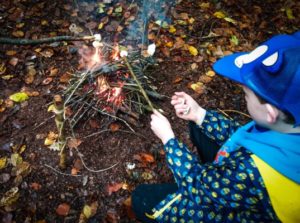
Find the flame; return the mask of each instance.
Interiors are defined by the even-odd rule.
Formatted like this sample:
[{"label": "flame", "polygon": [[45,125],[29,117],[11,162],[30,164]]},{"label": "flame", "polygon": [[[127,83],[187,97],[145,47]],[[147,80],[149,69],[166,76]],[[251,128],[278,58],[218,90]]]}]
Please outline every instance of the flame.
[{"label": "flame", "polygon": [[81,58],[79,62],[79,69],[83,68],[87,70],[92,70],[97,68],[103,64],[103,59],[102,52],[100,47],[92,48],[91,48],[87,46],[83,46],[79,51],[79,53],[81,56]]},{"label": "flame", "polygon": [[124,83],[120,81],[119,80],[116,87],[111,87],[108,82],[105,76],[98,76],[97,81],[96,94],[100,100],[105,101],[115,106],[120,107],[122,104],[125,98],[124,94],[123,93],[123,89]]}]

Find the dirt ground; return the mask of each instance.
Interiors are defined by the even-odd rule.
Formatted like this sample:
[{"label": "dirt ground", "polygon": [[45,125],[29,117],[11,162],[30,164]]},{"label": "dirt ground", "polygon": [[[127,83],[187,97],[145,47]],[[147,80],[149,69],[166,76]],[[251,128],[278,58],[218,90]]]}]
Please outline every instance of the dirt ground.
[{"label": "dirt ground", "polygon": [[[56,131],[53,114],[46,112],[54,97],[68,84],[61,81],[61,76],[68,72],[76,72],[80,56],[76,53],[81,44],[70,43],[55,46],[46,44],[34,46],[21,46],[0,44],[0,62],[7,70],[0,75],[14,75],[10,78],[0,78],[0,97],[1,101],[0,124],[0,157],[12,160],[12,154],[19,153],[25,163],[29,164],[29,171],[19,175],[15,165],[11,163],[0,169],[0,198],[3,199],[11,188],[18,188],[18,197],[12,197],[10,204],[0,207],[0,219],[4,222],[79,222],[80,215],[85,205],[99,204],[94,214],[87,222],[135,222],[127,209],[128,205],[127,200],[135,187],[142,183],[153,183],[172,182],[173,178],[165,163],[163,150],[163,146],[149,128],[150,113],[145,113],[138,121],[138,126],[133,126],[135,133],[130,131],[124,123],[111,120],[104,116],[99,115],[79,124],[74,130],[76,138],[82,142],[77,149],[67,149],[67,167],[64,171],[58,168],[58,152],[53,151],[44,145],[44,141],[50,131]],[[154,68],[151,77],[159,93],[171,97],[175,91],[184,91],[190,94],[204,107],[209,109],[230,110],[246,112],[242,91],[238,86],[223,78],[207,74],[215,60],[225,54],[236,51],[245,51],[253,49],[258,43],[275,34],[282,33],[291,33],[299,29],[300,19],[300,5],[298,1],[189,1],[180,1],[168,15],[174,22],[187,16],[195,20],[192,24],[184,26],[176,25],[177,32],[162,31],[159,38],[161,42],[155,55],[158,64]],[[0,37],[18,37],[13,32],[21,29],[25,32],[23,38],[40,38],[52,35],[72,35],[68,28],[72,22],[83,26],[83,34],[89,35],[89,30],[114,37],[114,32],[97,27],[101,19],[95,12],[99,2],[93,1],[80,2],[68,0],[64,1],[25,0],[7,1],[2,0],[0,5]],[[152,99],[158,108],[162,108],[169,119],[177,136],[193,149],[186,130],[187,122],[177,119],[168,98],[159,101]],[[29,97],[27,101],[11,105],[7,100],[12,93],[20,92],[23,87],[27,87],[31,92],[38,92],[38,95]],[[193,55],[183,47],[176,47],[179,37],[185,34],[185,43],[195,46],[198,50],[198,56]],[[28,64],[31,60],[34,64],[36,73],[32,82],[28,81]],[[118,130],[102,131],[111,121],[118,126]],[[228,111],[229,116],[238,118],[242,121],[249,120],[243,115]],[[201,89],[192,89],[191,84],[202,82]],[[61,214],[61,205],[71,209]],[[41,53],[50,48],[51,57]],[[128,6],[130,1],[122,1],[122,5]],[[148,159],[141,158],[142,154],[149,154]],[[233,18],[234,22],[229,22],[223,18]],[[55,75],[50,76],[53,69],[57,69]],[[224,16],[215,14],[217,12],[224,12]],[[51,83],[44,81],[51,76]],[[109,6],[115,8],[116,1]],[[128,167],[135,164],[133,171]],[[117,18],[109,17],[109,22]],[[90,22],[97,22],[96,27]],[[74,10],[78,13],[75,17]]]}]

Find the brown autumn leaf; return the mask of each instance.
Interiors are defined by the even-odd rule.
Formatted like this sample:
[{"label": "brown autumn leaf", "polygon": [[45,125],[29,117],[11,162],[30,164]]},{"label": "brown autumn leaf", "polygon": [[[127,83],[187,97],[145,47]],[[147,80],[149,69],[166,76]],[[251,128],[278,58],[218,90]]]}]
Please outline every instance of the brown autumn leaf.
[{"label": "brown autumn leaf", "polygon": [[144,164],[150,163],[154,163],[155,161],[154,157],[150,154],[146,153],[138,153],[140,154],[135,154],[133,157],[134,159],[139,161],[140,162]]},{"label": "brown autumn leaf", "polygon": [[175,80],[174,78],[173,84],[177,84],[181,82],[183,79],[181,76],[177,76],[176,78],[175,76]]},{"label": "brown autumn leaf", "polygon": [[14,50],[9,50],[7,51],[6,52],[7,57],[8,56],[12,56],[18,53]]},{"label": "brown autumn leaf", "polygon": [[78,148],[78,146],[83,142],[79,139],[73,138],[69,138],[67,143],[69,148],[72,149]]},{"label": "brown autumn leaf", "polygon": [[121,126],[117,123],[114,123],[110,124],[110,130],[113,132],[115,132],[119,130]]},{"label": "brown autumn leaf", "polygon": [[206,75],[202,75],[200,76],[198,81],[206,84],[207,83],[211,82],[212,80],[212,78]]},{"label": "brown autumn leaf", "polygon": [[70,72],[67,72],[63,74],[60,78],[60,82],[63,83],[68,83],[72,75]]},{"label": "brown autumn leaf", "polygon": [[40,190],[42,186],[41,185],[41,184],[34,182],[30,184],[30,188],[36,191]]},{"label": "brown autumn leaf", "polygon": [[54,53],[53,49],[46,49],[40,52],[40,54],[44,57],[48,58],[52,57]]},{"label": "brown autumn leaf", "polygon": [[81,170],[83,168],[83,164],[81,160],[82,159],[76,159],[73,165],[73,167],[79,170]]},{"label": "brown autumn leaf", "polygon": [[19,38],[24,37],[24,32],[20,30],[19,30],[12,32],[12,35],[15,37]]},{"label": "brown autumn leaf", "polygon": [[52,67],[50,68],[50,72],[49,76],[52,77],[57,75],[59,70],[58,68]]},{"label": "brown autumn leaf", "polygon": [[123,187],[123,183],[112,183],[114,184],[109,184],[106,186],[106,190],[109,196],[113,193],[118,191]]},{"label": "brown autumn leaf", "polygon": [[78,174],[79,170],[76,168],[72,168],[71,171],[71,175],[73,175],[73,176]]},{"label": "brown autumn leaf", "polygon": [[70,209],[70,205],[66,203],[63,203],[59,205],[56,210],[56,213],[61,216],[67,216],[69,213]]}]

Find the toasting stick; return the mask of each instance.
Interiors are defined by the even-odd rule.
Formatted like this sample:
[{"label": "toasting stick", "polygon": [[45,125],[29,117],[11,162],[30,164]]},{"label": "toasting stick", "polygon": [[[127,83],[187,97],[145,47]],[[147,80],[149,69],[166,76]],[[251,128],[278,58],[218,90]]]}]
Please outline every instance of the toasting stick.
[{"label": "toasting stick", "polygon": [[140,91],[143,95],[149,106],[152,112],[154,109],[154,107],[147,94],[143,88],[140,82],[137,78],[134,72],[133,71],[133,70],[127,59],[128,53],[127,51],[123,50],[120,53],[120,55],[123,59],[127,67],[128,68],[131,75],[138,86],[138,87]]}]

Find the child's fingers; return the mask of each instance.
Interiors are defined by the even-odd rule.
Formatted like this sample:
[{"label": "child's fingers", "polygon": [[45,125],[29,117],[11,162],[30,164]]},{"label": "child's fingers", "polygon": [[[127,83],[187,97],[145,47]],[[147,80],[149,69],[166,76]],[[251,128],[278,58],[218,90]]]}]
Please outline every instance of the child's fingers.
[{"label": "child's fingers", "polygon": [[189,106],[185,104],[178,104],[174,106],[175,110],[180,109],[187,109]]}]

